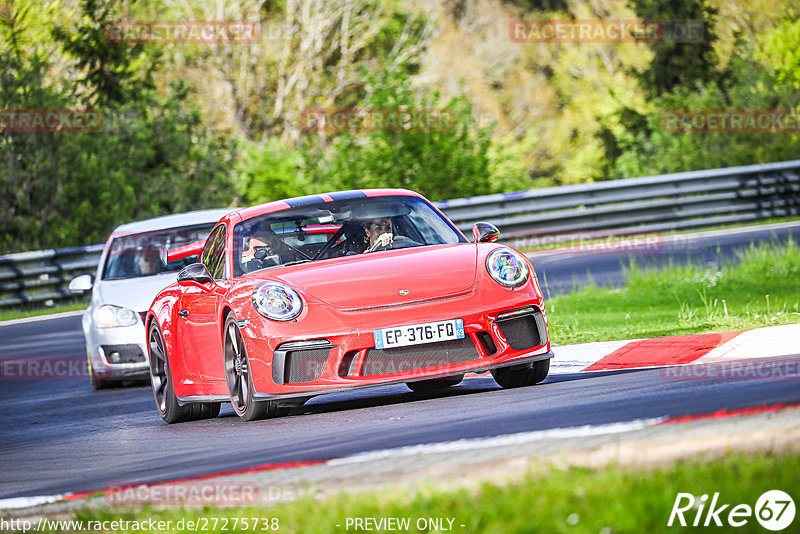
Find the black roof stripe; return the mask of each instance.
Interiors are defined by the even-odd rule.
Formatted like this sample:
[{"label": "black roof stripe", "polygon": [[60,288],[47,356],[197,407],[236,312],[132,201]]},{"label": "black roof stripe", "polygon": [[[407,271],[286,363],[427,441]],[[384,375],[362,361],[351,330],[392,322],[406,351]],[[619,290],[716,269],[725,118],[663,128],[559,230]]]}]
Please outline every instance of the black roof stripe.
[{"label": "black roof stripe", "polygon": [[293,208],[296,207],[319,203],[324,203],[323,198],[317,195],[309,195],[307,196],[297,197],[295,198],[284,200],[284,202]]},{"label": "black roof stripe", "polygon": [[363,191],[355,190],[348,191],[344,191],[329,193],[327,194],[334,200],[340,200],[365,197],[367,196]]}]

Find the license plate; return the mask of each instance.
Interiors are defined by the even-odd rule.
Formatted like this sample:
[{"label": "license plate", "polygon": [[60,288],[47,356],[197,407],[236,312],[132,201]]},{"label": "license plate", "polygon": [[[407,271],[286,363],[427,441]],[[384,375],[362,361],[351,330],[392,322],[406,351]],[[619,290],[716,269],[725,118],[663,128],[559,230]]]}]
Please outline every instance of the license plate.
[{"label": "license plate", "polygon": [[465,338],[463,319],[448,320],[418,324],[392,328],[376,329],[374,332],[375,348],[380,349],[407,346]]}]

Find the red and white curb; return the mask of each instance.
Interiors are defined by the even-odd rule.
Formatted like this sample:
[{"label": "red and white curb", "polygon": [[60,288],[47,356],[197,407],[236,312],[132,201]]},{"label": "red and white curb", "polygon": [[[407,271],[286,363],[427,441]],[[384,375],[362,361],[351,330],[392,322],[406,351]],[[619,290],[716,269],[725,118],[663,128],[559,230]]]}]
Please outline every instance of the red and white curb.
[{"label": "red and white curb", "polygon": [[565,374],[589,371],[607,371],[640,368],[703,364],[773,358],[800,354],[800,323],[747,330],[705,334],[674,336],[646,339],[589,343],[554,347],[554,357],[551,361],[551,374]]}]

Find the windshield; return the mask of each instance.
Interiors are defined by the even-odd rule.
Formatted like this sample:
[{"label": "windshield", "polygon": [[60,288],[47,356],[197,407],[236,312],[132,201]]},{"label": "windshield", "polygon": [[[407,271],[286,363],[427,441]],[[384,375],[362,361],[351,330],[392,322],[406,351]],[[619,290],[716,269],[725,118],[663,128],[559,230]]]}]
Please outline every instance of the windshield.
[{"label": "windshield", "polygon": [[351,255],[373,253],[402,248],[466,242],[449,221],[442,216],[426,201],[417,197],[405,196],[363,197],[308,204],[251,218],[236,225],[234,231],[234,275],[236,276],[262,269],[295,263],[321,260]]},{"label": "windshield", "polygon": [[122,236],[113,239],[110,245],[103,272],[103,280],[114,280],[134,278],[159,274],[165,272],[177,271],[187,265],[198,261],[197,255],[173,261],[166,265],[161,262],[161,255],[164,248],[174,248],[207,238],[214,225],[210,223],[190,227],[174,228]]}]

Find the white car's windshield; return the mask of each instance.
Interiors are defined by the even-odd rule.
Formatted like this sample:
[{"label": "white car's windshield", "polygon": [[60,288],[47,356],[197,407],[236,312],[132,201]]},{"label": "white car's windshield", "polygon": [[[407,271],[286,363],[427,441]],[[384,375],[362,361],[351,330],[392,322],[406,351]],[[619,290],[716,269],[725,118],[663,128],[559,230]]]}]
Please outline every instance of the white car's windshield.
[{"label": "white car's windshield", "polygon": [[329,202],[306,203],[292,208],[251,218],[236,225],[234,231],[234,272],[236,276],[262,269],[300,262],[306,262],[393,249],[465,242],[459,232],[425,200],[412,196],[393,196],[371,197],[362,196]]},{"label": "white car's windshield", "polygon": [[198,256],[193,256],[171,262],[167,266],[163,264],[161,259],[164,248],[174,248],[207,238],[214,224],[207,224],[197,226],[167,229],[163,230],[125,235],[112,239],[103,270],[103,280],[114,280],[134,278],[154,275],[164,272],[177,271],[186,265],[198,261]]}]

